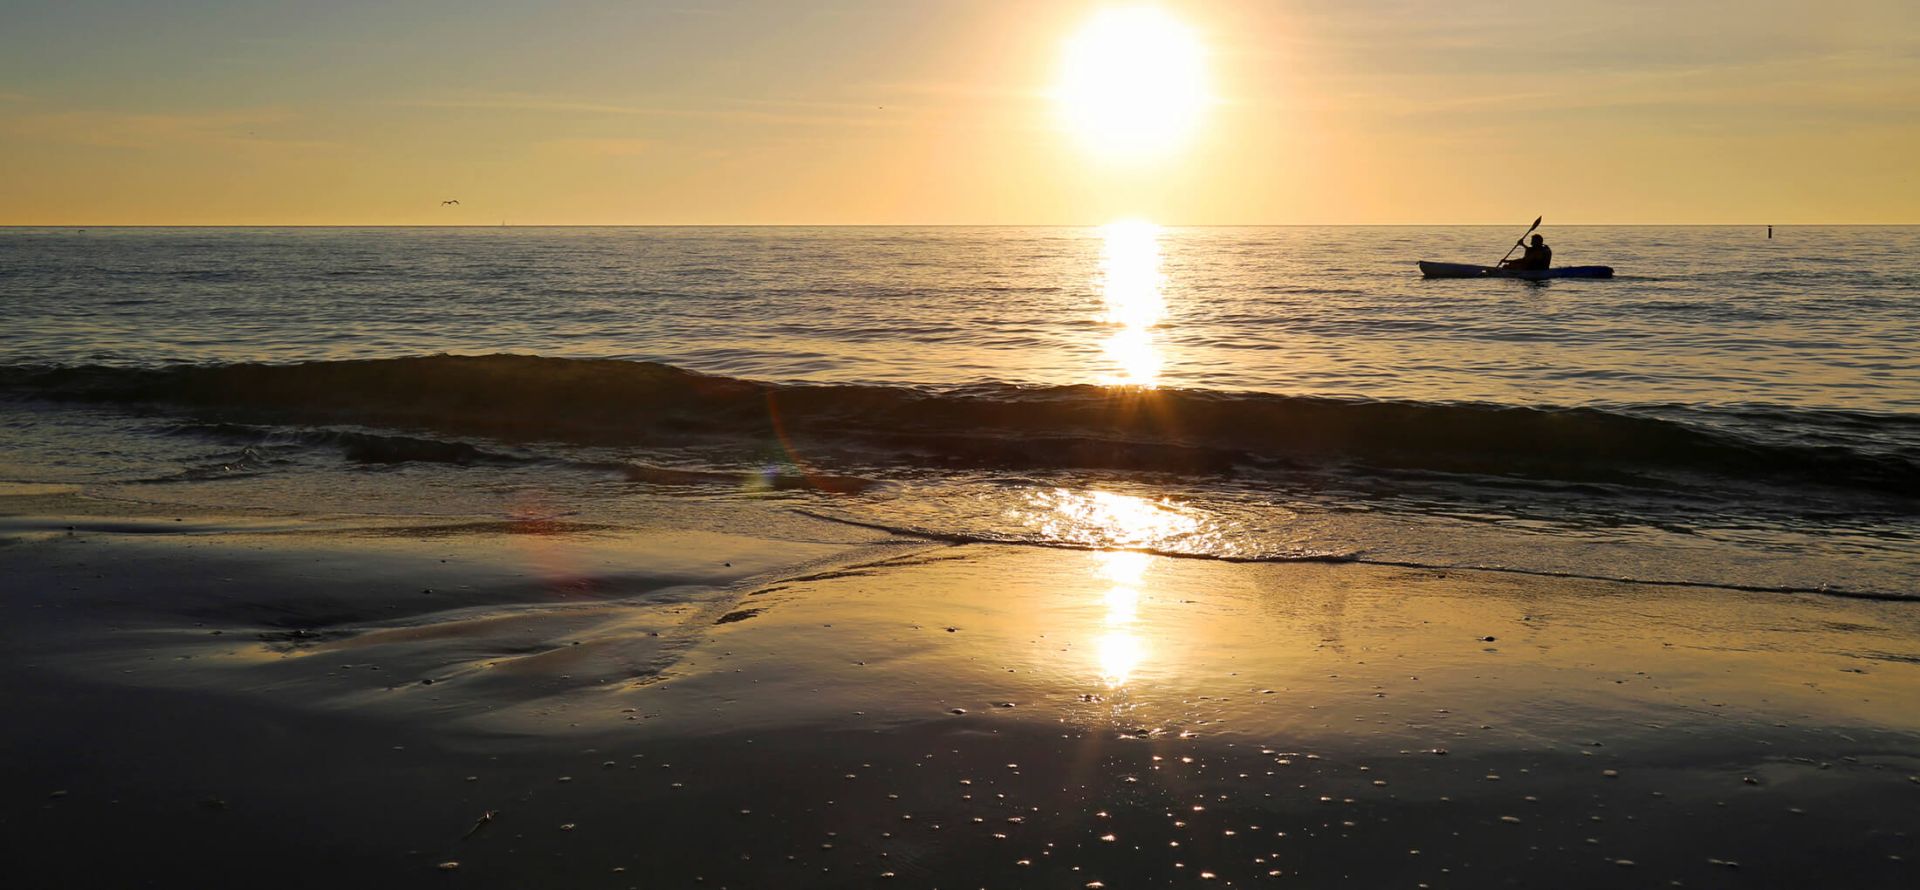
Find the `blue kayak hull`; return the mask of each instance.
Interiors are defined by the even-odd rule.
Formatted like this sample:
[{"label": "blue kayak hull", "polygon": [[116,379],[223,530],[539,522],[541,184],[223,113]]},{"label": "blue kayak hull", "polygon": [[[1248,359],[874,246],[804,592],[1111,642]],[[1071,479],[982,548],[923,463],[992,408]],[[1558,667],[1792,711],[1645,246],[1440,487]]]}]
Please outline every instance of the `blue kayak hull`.
[{"label": "blue kayak hull", "polygon": [[1425,278],[1512,278],[1526,280],[1537,280],[1567,278],[1612,278],[1614,273],[1610,266],[1586,266],[1560,267],[1543,270],[1516,270],[1465,264],[1443,263],[1421,261],[1417,264]]}]

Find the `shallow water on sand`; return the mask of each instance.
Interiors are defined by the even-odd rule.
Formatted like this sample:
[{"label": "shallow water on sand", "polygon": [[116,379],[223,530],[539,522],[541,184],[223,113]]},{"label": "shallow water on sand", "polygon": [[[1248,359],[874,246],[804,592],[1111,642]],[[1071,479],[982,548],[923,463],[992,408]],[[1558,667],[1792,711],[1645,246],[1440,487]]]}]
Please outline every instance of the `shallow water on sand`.
[{"label": "shallow water on sand", "polygon": [[[428,878],[478,886],[1011,886],[1361,885],[1802,886],[1840,877],[1851,887],[1904,887],[1920,842],[1916,615],[1911,604],[1344,565],[1269,565],[890,540],[808,520],[761,539],[667,530],[703,519],[670,503],[648,533],[576,522],[430,523],[356,519],[270,525],[208,515],[8,524],[0,564],[14,581],[0,681],[15,718],[0,729],[0,779],[23,791],[0,800],[18,870],[33,885],[125,885],[203,874],[208,848],[238,872],[276,872],[285,886],[415,886]],[[73,855],[100,835],[116,838],[118,856]]]}]

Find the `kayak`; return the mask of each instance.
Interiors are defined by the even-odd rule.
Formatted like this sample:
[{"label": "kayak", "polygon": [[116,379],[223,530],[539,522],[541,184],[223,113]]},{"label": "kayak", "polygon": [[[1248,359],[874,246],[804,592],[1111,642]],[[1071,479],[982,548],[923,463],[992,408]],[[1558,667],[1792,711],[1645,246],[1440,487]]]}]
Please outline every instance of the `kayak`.
[{"label": "kayak", "polygon": [[1476,265],[1420,261],[1418,265],[1425,278],[1513,278],[1527,280],[1536,280],[1566,278],[1613,278],[1613,268],[1605,266],[1586,266],[1558,267],[1541,270],[1516,270]]}]

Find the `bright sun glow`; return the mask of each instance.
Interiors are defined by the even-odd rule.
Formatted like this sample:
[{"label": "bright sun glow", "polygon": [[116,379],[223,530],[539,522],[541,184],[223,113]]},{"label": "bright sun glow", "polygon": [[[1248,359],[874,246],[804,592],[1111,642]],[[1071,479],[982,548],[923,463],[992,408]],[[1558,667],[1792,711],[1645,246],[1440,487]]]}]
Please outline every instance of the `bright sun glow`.
[{"label": "bright sun glow", "polygon": [[1102,11],[1068,41],[1057,95],[1070,128],[1100,156],[1116,159],[1138,159],[1164,154],[1189,138],[1209,100],[1203,48],[1193,31],[1160,9],[1142,7]]}]

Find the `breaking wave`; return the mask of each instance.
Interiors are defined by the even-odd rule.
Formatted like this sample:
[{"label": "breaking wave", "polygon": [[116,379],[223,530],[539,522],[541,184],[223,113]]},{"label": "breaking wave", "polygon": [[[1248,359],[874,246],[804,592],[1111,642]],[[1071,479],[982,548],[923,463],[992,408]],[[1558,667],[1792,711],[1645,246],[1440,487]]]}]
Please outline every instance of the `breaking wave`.
[{"label": "breaking wave", "polygon": [[[1555,407],[1347,399],[1240,392],[987,384],[948,388],[772,383],[701,374],[657,363],[500,354],[266,364],[248,363],[141,368],[98,366],[0,366],[0,391],[16,397],[112,404],[181,412],[207,422],[343,425],[520,442],[650,446],[771,442],[791,452],[946,468],[1093,469],[1209,474],[1333,463],[1385,470],[1654,484],[1675,474],[1857,489],[1904,497],[1920,496],[1920,417],[1765,407]],[[347,438],[337,443],[370,462],[426,458],[456,462],[490,462],[501,457],[467,444],[419,438]]]}]

